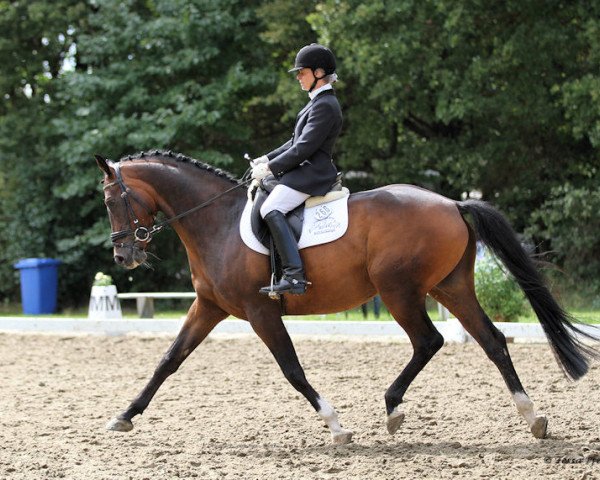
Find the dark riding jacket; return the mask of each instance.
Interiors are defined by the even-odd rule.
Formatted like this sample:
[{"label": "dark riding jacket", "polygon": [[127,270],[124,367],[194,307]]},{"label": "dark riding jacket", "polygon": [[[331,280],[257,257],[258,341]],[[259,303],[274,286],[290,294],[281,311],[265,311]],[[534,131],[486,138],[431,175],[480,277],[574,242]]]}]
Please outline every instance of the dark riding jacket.
[{"label": "dark riding jacket", "polygon": [[342,111],[333,89],[322,91],[302,109],[297,116],[293,134],[290,140],[278,148],[267,154],[269,168],[281,183],[293,189],[313,196],[318,195],[323,195],[329,191],[336,179],[337,171],[332,159],[332,152],[334,144],[342,128]]}]

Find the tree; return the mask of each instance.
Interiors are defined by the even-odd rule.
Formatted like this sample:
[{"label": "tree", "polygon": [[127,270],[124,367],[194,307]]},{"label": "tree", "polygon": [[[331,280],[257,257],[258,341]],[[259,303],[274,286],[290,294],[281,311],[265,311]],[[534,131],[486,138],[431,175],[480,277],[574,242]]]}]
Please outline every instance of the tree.
[{"label": "tree", "polygon": [[[512,1],[491,4],[472,1],[415,0],[362,2],[357,0],[324,0],[310,20],[325,41],[329,41],[342,62],[341,76],[346,80],[343,91],[349,105],[345,112],[347,128],[341,143],[343,168],[368,171],[374,184],[396,182],[417,183],[454,198],[477,191],[505,211],[520,232],[535,222],[538,228],[530,230],[544,250],[560,244],[564,248],[572,236],[587,237],[588,223],[582,215],[568,226],[551,218],[549,208],[560,208],[571,201],[573,191],[587,192],[590,184],[597,186],[600,161],[600,66],[599,57],[600,6],[583,0],[566,3],[537,0],[529,2]],[[581,242],[565,251],[580,258],[591,258],[595,243]],[[584,278],[599,278],[600,262],[592,261]],[[592,196],[579,195],[580,201],[592,208]]]},{"label": "tree", "polygon": [[61,211],[60,201],[52,195],[53,185],[60,169],[51,152],[58,136],[49,127],[53,118],[59,113],[53,100],[56,92],[56,83],[73,43],[73,36],[69,33],[72,25],[78,25],[85,15],[87,7],[83,1],[61,0],[52,3],[35,0],[0,2],[0,28],[3,33],[0,43],[0,63],[2,70],[0,77],[0,285],[0,298],[16,298],[18,289],[17,274],[11,266],[21,257],[51,256],[55,254],[56,223]]},{"label": "tree", "polygon": [[[59,100],[72,115],[62,115],[53,125],[66,138],[57,148],[68,174],[55,189],[55,194],[67,202],[76,204],[85,229],[74,228],[57,243],[60,254],[68,256],[71,266],[93,256],[92,251],[106,246],[107,225],[97,188],[98,172],[94,163],[90,161],[93,152],[116,158],[139,151],[156,148],[181,152],[217,166],[226,167],[241,174],[247,166],[243,163],[242,154],[248,147],[253,134],[252,122],[249,117],[249,100],[275,85],[269,74],[268,58],[259,38],[260,24],[255,15],[256,2],[237,0],[158,1],[154,2],[104,0],[89,18],[90,29],[78,36],[77,51],[79,68],[64,77]],[[152,289],[158,284],[180,289],[189,287],[184,250],[172,232],[160,235],[153,246],[163,259],[161,266],[150,278],[143,271],[127,272],[112,271],[113,276],[121,287],[130,279],[137,289]]]},{"label": "tree", "polygon": [[[59,64],[50,78],[51,94],[35,87],[26,102],[33,110],[20,106],[13,117],[2,115],[3,131],[18,129],[30,122],[28,139],[13,137],[3,150],[10,150],[13,167],[3,181],[13,193],[4,195],[3,211],[14,212],[14,217],[4,220],[13,232],[23,232],[26,224],[31,222],[27,245],[5,236],[1,241],[15,246],[3,254],[7,260],[19,256],[57,256],[63,260],[61,287],[64,298],[76,303],[86,299],[94,273],[111,261],[108,238],[109,226],[101,199],[100,176],[92,156],[97,153],[116,159],[140,150],[159,149],[178,151],[239,173],[247,167],[241,157],[253,138],[253,116],[258,114],[251,100],[274,88],[277,81],[271,74],[270,58],[259,36],[262,27],[254,12],[259,2],[243,0],[147,1],[128,1],[102,0],[91,4],[55,26],[64,43],[49,65]],[[122,288],[132,278],[138,288],[151,288],[158,284],[179,288],[190,285],[183,253],[174,234],[165,233],[157,238],[155,247],[166,257],[162,269],[150,278],[142,272],[124,272],[114,269],[110,272]],[[21,11],[32,12],[33,6],[17,2],[15,12],[2,16],[4,23],[17,25],[19,29],[27,27]],[[20,56],[23,42],[20,37],[5,46]],[[2,274],[8,278],[13,294],[16,283],[9,266],[4,264]],[[35,2],[44,13],[55,7],[52,2]],[[56,38],[58,33],[47,34],[41,20],[38,37]],[[34,171],[39,184],[22,188]],[[15,78],[29,81],[15,63]],[[33,165],[23,161],[32,156],[41,159]]]},{"label": "tree", "polygon": [[[506,212],[518,230],[526,232],[540,248],[560,251],[556,258],[578,280],[595,286],[600,275],[597,238],[597,189],[600,165],[600,6],[583,0],[563,3],[546,0],[485,4],[471,0],[448,2],[440,0],[313,0],[304,3],[287,0],[80,0],[0,1],[0,190],[0,296],[16,299],[18,280],[11,263],[25,256],[61,257],[61,304],[85,302],[94,273],[111,263],[108,221],[101,201],[100,175],[91,157],[95,152],[116,159],[140,150],[159,149],[178,151],[240,174],[247,168],[241,154],[259,155],[288,139],[295,115],[306,100],[288,70],[299,47],[318,40],[332,47],[337,56],[340,81],[336,86],[345,115],[344,130],[333,157],[345,172],[359,172],[346,177],[353,191],[394,182],[416,183],[457,199],[476,191]],[[166,259],[151,277],[142,271],[109,270],[121,289],[129,289],[129,277],[137,288],[186,288],[189,284],[183,252],[173,233],[162,233],[151,246]]]},{"label": "tree", "polygon": [[600,284],[598,260],[600,256],[600,238],[598,234],[600,230],[600,194],[597,170],[591,172],[588,183],[581,182],[577,187],[569,183],[552,189],[549,193],[548,198],[533,215],[536,222],[529,230],[530,234],[542,239],[552,246],[555,259],[563,266],[563,272],[554,275],[559,283],[578,293],[580,297],[587,297],[586,305],[600,306]]}]

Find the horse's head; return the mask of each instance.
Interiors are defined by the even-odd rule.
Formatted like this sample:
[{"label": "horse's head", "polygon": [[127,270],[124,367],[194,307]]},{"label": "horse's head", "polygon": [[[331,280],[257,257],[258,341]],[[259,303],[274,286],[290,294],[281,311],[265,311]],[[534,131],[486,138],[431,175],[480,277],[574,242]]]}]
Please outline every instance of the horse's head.
[{"label": "horse's head", "polygon": [[114,248],[114,259],[117,264],[129,269],[135,268],[146,261],[147,257],[145,250],[152,237],[152,227],[157,208],[154,200],[141,187],[134,191],[135,186],[138,182],[134,179],[128,179],[129,184],[125,183],[119,163],[114,163],[96,154],[96,162],[104,174],[103,187],[105,204],[107,208],[112,231],[111,238]]}]

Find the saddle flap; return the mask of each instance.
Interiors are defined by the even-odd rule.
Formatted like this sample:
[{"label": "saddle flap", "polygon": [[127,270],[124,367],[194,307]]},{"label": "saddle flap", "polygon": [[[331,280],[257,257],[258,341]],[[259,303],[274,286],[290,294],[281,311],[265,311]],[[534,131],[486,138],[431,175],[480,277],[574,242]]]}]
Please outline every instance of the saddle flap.
[{"label": "saddle flap", "polygon": [[[347,202],[350,195],[348,189],[344,188],[340,191],[330,192],[326,196],[309,198],[305,204],[301,205],[291,212],[287,216],[300,249],[333,241],[344,235],[348,226],[348,211]],[[240,234],[244,243],[250,248],[256,252],[268,255],[270,246],[270,237],[268,229],[260,214],[260,209],[267,197],[267,193],[258,188],[253,200],[249,199],[244,209],[240,223]]]}]

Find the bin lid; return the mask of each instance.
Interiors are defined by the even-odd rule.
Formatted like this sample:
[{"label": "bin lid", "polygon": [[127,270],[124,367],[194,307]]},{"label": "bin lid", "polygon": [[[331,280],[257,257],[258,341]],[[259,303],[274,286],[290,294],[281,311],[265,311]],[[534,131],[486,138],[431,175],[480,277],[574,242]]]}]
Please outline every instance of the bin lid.
[{"label": "bin lid", "polygon": [[28,258],[20,260],[14,264],[14,268],[18,269],[29,268],[34,268],[48,266],[54,266],[58,265],[63,262],[57,259],[47,258]]}]

